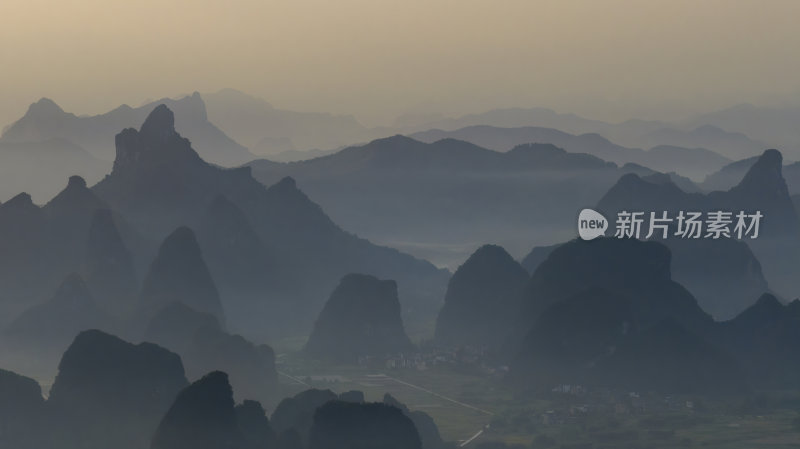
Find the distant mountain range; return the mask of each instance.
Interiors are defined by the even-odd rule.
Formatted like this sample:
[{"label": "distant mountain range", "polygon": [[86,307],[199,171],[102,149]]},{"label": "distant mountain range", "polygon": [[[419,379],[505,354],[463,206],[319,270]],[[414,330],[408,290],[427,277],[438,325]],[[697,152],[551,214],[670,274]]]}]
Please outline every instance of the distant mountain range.
[{"label": "distant mountain range", "polygon": [[[782,154],[775,150],[766,150],[752,165],[737,185],[726,191],[715,191],[706,195],[684,192],[673,183],[652,184],[635,175],[625,175],[598,203],[598,208],[610,217],[616,217],[618,212],[622,210],[660,213],[667,210],[673,218],[680,211],[696,211],[704,213],[715,210],[727,211],[735,214],[741,211],[752,213],[759,210],[763,215],[758,238],[744,240],[757,257],[769,285],[777,292],[789,298],[793,297],[800,286],[794,273],[800,253],[800,221],[785,180],[782,175]],[[692,242],[690,238],[685,244],[689,246]],[[701,251],[699,246],[691,251]]]},{"label": "distant mountain range", "polygon": [[92,183],[99,181],[110,169],[111,164],[93,155],[84,149],[62,138],[55,138],[30,142],[11,142],[0,139],[0,201],[6,201],[22,191],[28,192],[37,203],[44,203],[55,195],[63,186],[63,179],[71,175],[78,175]]},{"label": "distant mountain range", "polygon": [[661,172],[676,172],[694,179],[701,179],[706,175],[719,169],[731,160],[712,151],[701,148],[687,148],[663,145],[656,146],[647,151],[637,148],[629,148],[614,144],[599,134],[594,133],[577,135],[571,134],[552,128],[531,127],[503,128],[484,125],[478,125],[451,131],[444,131],[436,129],[413,134],[410,137],[426,142],[433,142],[447,138],[452,138],[467,141],[497,151],[507,151],[520,144],[533,143],[549,143],[574,153],[585,153],[622,165],[629,163],[639,164]]},{"label": "distant mountain range", "polygon": [[[757,161],[760,157],[756,156],[736,161],[726,165],[719,170],[708,175],[703,182],[699,184],[702,189],[709,192],[728,190],[737,184]],[[783,166],[782,171],[791,195],[800,194],[800,162],[794,162]]]},{"label": "distant mountain range", "polygon": [[[26,193],[0,205],[0,304],[4,320],[10,320],[29,307],[53,297],[58,286],[71,272],[82,274],[101,309],[115,315],[129,316],[130,310],[145,309],[142,304],[168,305],[169,300],[179,299],[225,320],[228,328],[264,339],[276,335],[307,332],[329,293],[344,274],[358,272],[397,280],[406,321],[415,325],[433,315],[441,302],[449,273],[391,248],[377,246],[340,228],[287,177],[267,188],[250,176],[250,168],[224,169],[204,161],[175,129],[175,115],[166,105],[157,106],[138,129],[126,128],[116,136],[116,158],[112,173],[90,189],[81,177],[71,177],[68,186],[44,207],[35,206]],[[109,298],[96,296],[97,292],[125,291],[131,279],[140,279],[144,276],[142,295],[131,292]],[[215,285],[220,292],[217,301],[206,287],[202,298],[184,285],[202,281],[199,285]],[[117,279],[119,284],[105,285],[96,281],[102,263],[106,280]],[[166,241],[157,259],[158,245],[178,228],[184,229]],[[95,216],[103,209],[112,219]],[[107,261],[119,261],[117,270]],[[133,304],[119,303],[123,297]]]},{"label": "distant mountain range", "polygon": [[[654,170],[631,164],[621,167],[588,154],[571,153],[550,144],[525,144],[503,152],[493,151],[468,142],[447,138],[430,144],[403,136],[393,136],[310,160],[283,164],[261,159],[248,165],[256,178],[267,186],[291,175],[342,226],[372,240],[410,252],[439,264],[454,268],[474,249],[486,242],[497,242],[516,254],[529,250],[531,242],[546,244],[573,236],[573,221],[577,210],[595,202],[623,173],[637,173],[643,176],[655,174]],[[692,182],[675,176],[670,178],[691,190]]]},{"label": "distant mountain range", "polygon": [[25,115],[4,130],[0,142],[5,143],[36,143],[57,139],[71,143],[85,149],[96,158],[107,161],[114,159],[113,138],[120,130],[139,126],[156,105],[163,103],[178,112],[177,129],[189,138],[200,155],[210,162],[225,166],[239,165],[251,160],[255,157],[244,147],[235,142],[208,120],[205,103],[198,93],[178,99],[164,99],[135,108],[124,105],[106,113],[94,116],[80,116],[66,112],[50,99],[43,98],[31,105]]},{"label": "distant mountain range", "polygon": [[234,139],[246,146],[254,153],[260,156],[272,157],[280,153],[318,149],[327,150],[377,138],[383,135],[381,131],[368,129],[359,123],[351,116],[312,112],[297,112],[275,108],[264,100],[233,89],[224,89],[218,92],[201,94],[207,106],[209,120],[218,126]]}]

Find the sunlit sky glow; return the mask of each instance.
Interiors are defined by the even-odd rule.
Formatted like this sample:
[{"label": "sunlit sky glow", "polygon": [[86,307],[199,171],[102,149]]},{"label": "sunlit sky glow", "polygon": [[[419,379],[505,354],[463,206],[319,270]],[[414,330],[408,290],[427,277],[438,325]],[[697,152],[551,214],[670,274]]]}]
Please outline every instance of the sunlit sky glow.
[{"label": "sunlit sky glow", "polygon": [[45,95],[75,113],[100,113],[124,103],[138,105],[148,99],[232,87],[263,97],[279,108],[354,114],[367,125],[386,123],[404,112],[438,112],[455,115],[502,107],[542,106],[612,121],[632,117],[669,119],[746,102],[762,104],[800,104],[800,26],[800,2],[792,0],[744,1],[740,0],[542,1],[407,0],[403,1],[361,0],[176,0],[75,0],[71,1],[3,0],[0,4],[0,127],[23,114],[28,104]]}]

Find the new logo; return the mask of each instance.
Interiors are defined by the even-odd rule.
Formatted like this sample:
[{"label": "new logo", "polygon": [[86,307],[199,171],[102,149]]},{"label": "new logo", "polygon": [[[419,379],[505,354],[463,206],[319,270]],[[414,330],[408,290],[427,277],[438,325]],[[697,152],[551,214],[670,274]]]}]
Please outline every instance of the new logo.
[{"label": "new logo", "polygon": [[596,211],[588,208],[581,211],[578,218],[578,233],[581,239],[586,240],[591,240],[604,235],[606,230],[608,229],[608,220],[603,215]]}]

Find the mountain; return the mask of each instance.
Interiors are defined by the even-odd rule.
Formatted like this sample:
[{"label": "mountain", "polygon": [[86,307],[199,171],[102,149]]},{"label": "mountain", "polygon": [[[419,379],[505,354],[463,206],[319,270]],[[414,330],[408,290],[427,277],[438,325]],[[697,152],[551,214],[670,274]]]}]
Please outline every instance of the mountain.
[{"label": "mountain", "polygon": [[536,269],[526,290],[518,328],[527,330],[517,344],[508,379],[515,385],[547,391],[559,385],[575,385],[618,388],[628,391],[659,391],[667,393],[728,393],[742,391],[747,385],[743,372],[735,359],[709,342],[715,324],[686,289],[671,279],[669,250],[660,243],[628,239],[601,238],[590,241],[575,240],[556,247]]},{"label": "mountain", "polygon": [[195,148],[203,157],[213,163],[228,166],[240,165],[255,158],[246,148],[232,140],[208,120],[205,103],[198,92],[180,99],[164,99],[135,108],[124,105],[106,113],[94,116],[80,116],[66,112],[51,100],[44,98],[31,105],[25,115],[7,128],[0,138],[1,143],[34,143],[57,139],[64,140],[85,149],[95,157],[107,161],[112,160],[114,155],[110,144],[118,130],[138,126],[158,104],[165,104],[178,113],[179,119],[176,125],[178,129],[192,141]]},{"label": "mountain", "polygon": [[238,426],[232,389],[225,373],[219,371],[210,373],[181,391],[161,421],[152,438],[151,449],[204,449],[237,448],[242,447],[243,436]]},{"label": "mountain", "polygon": [[[795,266],[800,249],[800,222],[785,181],[782,176],[782,154],[775,150],[767,150],[758,159],[739,183],[728,191],[717,191],[707,195],[686,193],[673,184],[655,184],[646,182],[634,175],[623,176],[616,185],[610,189],[598,204],[598,209],[613,218],[621,210],[661,213],[668,210],[670,217],[676,217],[679,211],[707,212],[720,210],[730,212],[734,215],[742,211],[749,213],[759,211],[763,215],[758,238],[745,238],[746,242],[760,263],[765,278],[776,292],[789,296],[797,289],[797,283],[791,267]],[[717,243],[704,242],[705,239],[689,239],[681,244],[692,244],[698,242],[690,256],[702,257],[705,248],[709,245],[729,245],[728,239],[723,238]],[[748,270],[756,275],[758,271]]]},{"label": "mountain", "polygon": [[146,341],[156,343],[178,354],[185,354],[192,350],[195,343],[195,337],[202,329],[223,329],[216,316],[206,312],[200,312],[188,306],[184,302],[175,301],[164,306],[157,310],[147,324],[142,338]]},{"label": "mountain", "polygon": [[35,434],[36,435],[43,416],[44,408],[44,401],[40,385],[34,380],[0,368],[0,447],[5,447],[23,449],[37,449]]},{"label": "mountain", "polygon": [[[88,188],[84,179],[78,176],[71,176],[66,187],[42,207],[35,205],[29,194],[20,194],[0,206],[0,308],[3,312],[0,316],[10,321],[24,310],[50,299],[63,280],[72,273],[79,273],[88,283],[98,305],[107,312],[118,315],[120,308],[131,307],[133,302],[123,297],[139,289],[131,265],[137,260],[126,261],[125,248],[145,248],[140,235],[118,214]],[[109,214],[98,222],[98,214]],[[8,321],[0,321],[3,326]]]},{"label": "mountain", "polygon": [[31,142],[10,142],[0,139],[0,201],[6,201],[20,192],[28,192],[36,202],[42,203],[53,197],[61,188],[61,180],[71,175],[78,175],[93,183],[98,181],[110,170],[111,164],[94,156],[81,147],[61,138],[55,138],[46,140]]},{"label": "mountain", "polygon": [[275,432],[279,435],[279,439],[289,439],[288,435],[295,435],[300,441],[300,447],[305,447],[308,441],[309,432],[313,423],[314,414],[317,409],[326,403],[337,399],[337,395],[329,390],[310,389],[299,393],[294,396],[283,399],[275,409],[271,416],[270,421]]},{"label": "mountain", "polygon": [[256,399],[270,405],[274,401],[277,384],[277,376],[274,351],[268,345],[257,345],[238,335],[233,335],[224,331],[216,317],[208,313],[197,311],[180,302],[173,302],[158,310],[148,323],[144,335],[144,340],[156,343],[179,354],[183,361],[189,379],[196,379],[211,371],[223,371],[227,373],[239,400],[248,399]]},{"label": "mountain", "polygon": [[383,398],[383,403],[400,409],[413,423],[419,434],[421,441],[422,449],[429,449],[444,448],[448,446],[442,439],[440,435],[439,430],[434,421],[427,413],[417,410],[412,411],[404,404],[400,402],[390,394],[386,393]]},{"label": "mountain", "polygon": [[532,241],[547,243],[568,238],[573,234],[565,224],[574,222],[575,212],[592,203],[624,173],[631,171],[653,173],[640,167],[621,168],[590,155],[569,153],[549,144],[521,145],[503,153],[486,149],[467,142],[447,139],[428,144],[404,136],[393,136],[360,146],[347,148],[331,155],[306,161],[284,164],[261,160],[249,164],[255,177],[268,186],[289,175],[314,198],[337,223],[373,241],[392,246],[454,269],[483,242],[493,241],[507,248],[512,254],[527,250]]},{"label": "mountain", "polygon": [[401,308],[397,292],[397,282],[388,280],[380,280],[372,276],[356,274],[349,274],[343,278],[333,292],[322,310],[306,345],[304,351],[314,357],[348,363],[357,363],[360,357],[369,356],[378,356],[409,351],[413,346],[405,333],[401,316]]},{"label": "mountain", "polygon": [[702,334],[713,321],[699,306],[696,299],[682,286],[671,278],[671,254],[668,248],[658,242],[643,242],[631,239],[600,238],[590,241],[574,240],[558,246],[534,272],[523,293],[522,309],[518,314],[517,327],[524,332],[552,305],[588,290],[601,290],[613,295],[625,297],[631,300],[630,309],[639,327],[646,328],[667,318],[674,320],[690,331]]},{"label": "mountain", "polygon": [[585,153],[622,165],[629,163],[635,163],[663,172],[677,172],[693,178],[701,178],[730,162],[728,158],[707,149],[695,147],[688,148],[671,145],[656,144],[648,151],[637,148],[629,148],[615,144],[596,132],[577,135],[550,128],[533,127],[505,128],[482,125],[477,125],[450,131],[435,129],[413,134],[413,138],[430,143],[447,138],[462,140],[497,151],[504,152],[520,144],[533,143],[549,143],[573,153]]},{"label": "mountain", "polygon": [[430,129],[439,129],[450,131],[468,127],[484,125],[493,127],[514,128],[534,126],[539,127],[560,129],[566,132],[580,134],[594,132],[601,129],[607,128],[610,124],[597,120],[587,119],[571,113],[558,113],[548,108],[507,108],[491,110],[481,113],[469,114],[456,118],[445,118],[420,124],[415,128]]},{"label": "mountain", "polygon": [[733,358],[709,344],[670,318],[642,327],[635,311],[632,297],[622,293],[615,293],[602,289],[590,289],[549,306],[536,321],[511,366],[510,380],[531,388],[547,391],[559,385],[574,385],[617,388],[626,391],[658,391],[666,393],[739,393],[747,388],[741,369]]},{"label": "mountain", "polygon": [[275,402],[278,388],[275,354],[272,348],[263,344],[255,344],[238,335],[233,335],[212,327],[202,327],[195,334],[192,346],[185,354],[187,372],[194,376],[205,371],[223,369],[229,374],[231,383],[236,389],[236,398],[240,400],[249,399],[255,399],[271,405]]},{"label": "mountain", "polygon": [[438,343],[451,346],[459,346],[463,345],[480,347],[487,346],[496,347],[503,342],[508,330],[507,323],[512,321],[519,306],[518,301],[520,292],[530,276],[502,247],[494,245],[485,245],[472,254],[458,269],[450,279],[443,306],[437,318],[435,337]]},{"label": "mountain", "polygon": [[[754,139],[768,143],[764,148],[779,148],[792,159],[800,158],[800,133],[796,125],[800,120],[800,108],[794,107],[759,107],[748,104],[742,104],[721,110],[698,115],[688,120],[686,126],[697,126],[710,125],[733,132],[742,133]],[[739,157],[746,157],[746,154]]]},{"label": "mountain", "polygon": [[186,227],[179,227],[164,240],[144,280],[141,293],[140,306],[145,314],[150,316],[162,307],[175,302],[180,302],[200,312],[209,313],[221,323],[225,322],[224,312],[216,286],[207,267],[193,231]]},{"label": "mountain", "polygon": [[[702,188],[708,191],[720,190],[721,191],[728,190],[738,184],[759,158],[759,156],[748,158],[733,162],[723,167],[718,171],[708,175],[701,184]],[[795,162],[783,166],[782,170],[783,176],[786,181],[790,193],[794,195],[800,193],[800,162]]]},{"label": "mountain", "polygon": [[50,417],[49,442],[42,447],[64,449],[92,447],[106,447],[138,449],[146,447],[160,420],[178,393],[187,383],[181,361],[177,355],[150,343],[135,345],[94,329],[79,334],[64,354],[47,402]]},{"label": "mountain", "polygon": [[[256,282],[248,295],[249,300],[235,303],[239,314],[230,316],[228,327],[249,336],[265,337],[309,328],[325,297],[342,276],[350,272],[362,272],[395,279],[399,282],[406,312],[410,318],[430,316],[438,306],[448,274],[425,262],[388,248],[378,246],[344,231],[299,189],[292,178],[284,178],[267,189],[250,175],[250,168],[225,169],[206,163],[176,131],[174,113],[162,104],[155,108],[139,130],[127,129],[116,136],[117,156],[112,173],[91,189],[144,235],[156,242],[183,225],[199,231],[202,242],[214,244],[201,249],[214,281],[222,292],[240,291],[248,285],[237,284],[235,273],[225,272],[227,261],[242,265],[264,259],[269,265],[256,265],[264,268],[279,267],[276,273],[263,273],[265,280]],[[212,255],[232,255],[229,245],[231,237],[247,239],[237,247],[260,241],[264,248],[236,255],[237,259],[209,260]],[[226,216],[227,211],[241,210],[241,217]],[[292,313],[276,313],[289,307]]]},{"label": "mountain", "polygon": [[746,135],[740,132],[729,132],[716,126],[704,125],[693,129],[687,130],[671,128],[661,128],[649,132],[638,138],[645,144],[651,147],[662,145],[690,148],[704,148],[713,152],[712,154],[722,155],[726,158],[736,159],[749,157],[760,153],[770,146],[765,143],[752,140]]},{"label": "mountain", "polygon": [[800,348],[800,316],[797,312],[797,300],[791,305],[784,305],[771,294],[764,294],[755,303],[733,319],[719,324],[712,338],[718,346],[726,349],[737,358],[745,370],[752,384],[767,388],[797,388],[800,377],[800,365],[794,355]]},{"label": "mountain", "polygon": [[66,278],[50,300],[42,304],[37,305],[24,312],[11,323],[5,330],[6,336],[20,343],[28,345],[36,345],[31,347],[33,351],[56,353],[60,354],[79,333],[87,329],[114,328],[114,323],[110,316],[100,308],[89,291],[83,279],[78,274],[72,274]]},{"label": "mountain", "polygon": [[42,237],[47,231],[47,219],[41,209],[33,203],[30,195],[23,193],[0,205],[0,304],[4,312],[0,316],[3,326],[24,310],[50,296],[63,278],[49,282],[43,282],[43,270],[40,264],[47,261],[43,256],[47,246]]},{"label": "mountain", "polygon": [[[706,240],[688,241],[680,239],[669,239],[660,241],[670,249],[672,275],[675,281],[686,287],[695,297],[702,308],[716,319],[729,319],[751,305],[753,298],[770,289],[763,274],[760,263],[746,243],[727,240]],[[521,263],[529,273],[533,273],[558,245],[534,247]]]},{"label": "mountain", "polygon": [[351,116],[309,112],[299,112],[277,109],[264,100],[233,89],[224,89],[218,92],[201,94],[207,106],[209,119],[237,141],[242,143],[260,156],[271,156],[287,151],[337,148],[378,137],[377,132],[366,128],[360,124]]},{"label": "mountain", "polygon": [[235,410],[237,423],[242,434],[242,449],[268,449],[277,447],[277,438],[269,422],[264,409],[259,402],[251,400],[245,400],[240,404],[236,405]]},{"label": "mountain", "polygon": [[383,403],[366,403],[362,404],[339,401],[332,401],[323,405],[315,412],[311,429],[309,433],[308,449],[366,448],[383,449],[422,449],[421,439],[411,419],[404,415],[400,409]]},{"label": "mountain", "polygon": [[113,213],[107,209],[96,209],[89,228],[84,261],[82,269],[88,286],[95,296],[103,300],[102,307],[108,312],[118,316],[122,316],[131,313],[136,306],[136,298],[139,286],[133,256],[122,237],[115,221]]}]

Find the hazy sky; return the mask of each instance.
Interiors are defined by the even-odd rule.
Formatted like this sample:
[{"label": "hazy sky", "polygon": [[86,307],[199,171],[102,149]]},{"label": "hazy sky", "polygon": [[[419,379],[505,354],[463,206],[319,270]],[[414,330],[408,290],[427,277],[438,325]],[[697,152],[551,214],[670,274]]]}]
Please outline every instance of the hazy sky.
[{"label": "hazy sky", "polygon": [[800,100],[800,2],[793,0],[665,0],[614,1],[420,0],[389,1],[375,0],[135,0],[0,0],[0,122],[3,126],[22,114],[30,103],[45,95],[75,113],[99,113],[124,103],[136,105],[147,99],[232,87],[261,96],[280,108],[351,113],[367,124],[386,121],[403,112],[440,112],[451,115],[509,106],[544,106],[612,121],[634,116],[664,118],[746,102],[770,104]]}]

